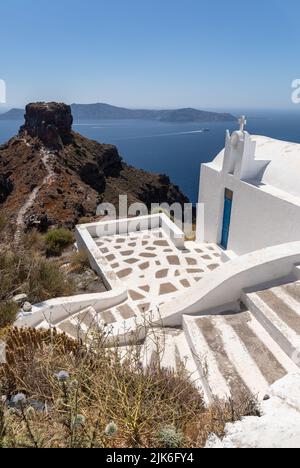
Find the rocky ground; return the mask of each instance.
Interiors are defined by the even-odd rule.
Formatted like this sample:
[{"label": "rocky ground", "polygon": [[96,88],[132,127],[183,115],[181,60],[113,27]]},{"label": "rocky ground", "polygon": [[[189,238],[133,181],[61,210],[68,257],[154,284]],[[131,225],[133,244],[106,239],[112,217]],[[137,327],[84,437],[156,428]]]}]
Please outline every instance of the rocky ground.
[{"label": "rocky ground", "polygon": [[77,264],[76,261],[76,253],[73,246],[64,251],[61,257],[57,258],[47,259],[53,262],[65,273],[67,277],[74,285],[74,290],[76,295],[84,294],[89,293],[97,293],[104,292],[107,290],[102,280],[90,267],[88,260],[84,266]]}]

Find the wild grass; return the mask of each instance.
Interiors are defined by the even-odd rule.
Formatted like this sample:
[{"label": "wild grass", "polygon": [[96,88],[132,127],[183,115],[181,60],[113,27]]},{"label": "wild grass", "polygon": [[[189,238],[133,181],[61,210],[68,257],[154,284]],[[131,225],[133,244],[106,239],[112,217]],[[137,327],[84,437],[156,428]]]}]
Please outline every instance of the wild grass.
[{"label": "wild grass", "polygon": [[45,255],[46,249],[45,236],[43,235],[35,229],[33,229],[24,234],[22,238],[22,245],[25,251],[29,252],[35,252],[35,254]]},{"label": "wild grass", "polygon": [[52,298],[69,295],[73,294],[73,285],[70,281],[58,267],[40,256],[35,254],[31,251],[24,253],[13,252],[10,250],[0,253],[0,304],[6,303],[10,302],[14,295],[24,293],[28,295],[28,299],[31,303],[35,303]]},{"label": "wild grass", "polygon": [[79,274],[84,272],[85,271],[90,269],[90,264],[88,255],[86,251],[80,251],[78,252],[73,254],[70,258],[71,268],[73,273],[77,273]]},{"label": "wild grass", "polygon": [[93,218],[91,217],[83,217],[79,219],[78,224],[88,224],[93,222]]},{"label": "wild grass", "polygon": [[88,347],[52,331],[27,331],[10,329],[6,334],[7,352],[7,363],[0,368],[0,392],[8,397],[0,410],[0,447],[99,448],[160,448],[203,447],[210,433],[223,436],[225,424],[255,411],[252,401],[243,397],[240,404],[229,402],[217,402],[209,408],[205,407],[202,397],[193,386],[183,368],[176,373],[162,368],[158,361],[145,368],[141,365],[139,347],[135,345],[122,354],[115,348],[107,348],[107,337],[101,332],[95,332]]},{"label": "wild grass", "polygon": [[17,304],[12,301],[4,301],[0,302],[0,330],[8,325],[13,324],[16,319],[17,314],[19,307]]}]

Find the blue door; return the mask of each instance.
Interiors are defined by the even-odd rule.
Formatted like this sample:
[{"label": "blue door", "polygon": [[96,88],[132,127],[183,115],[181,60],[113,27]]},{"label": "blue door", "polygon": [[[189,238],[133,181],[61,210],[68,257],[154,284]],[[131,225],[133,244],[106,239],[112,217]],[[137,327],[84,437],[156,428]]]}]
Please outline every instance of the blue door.
[{"label": "blue door", "polygon": [[226,250],[228,246],[229,235],[230,231],[230,225],[232,208],[233,192],[227,189],[225,191],[224,207],[223,222],[222,232],[221,245],[225,250]]}]

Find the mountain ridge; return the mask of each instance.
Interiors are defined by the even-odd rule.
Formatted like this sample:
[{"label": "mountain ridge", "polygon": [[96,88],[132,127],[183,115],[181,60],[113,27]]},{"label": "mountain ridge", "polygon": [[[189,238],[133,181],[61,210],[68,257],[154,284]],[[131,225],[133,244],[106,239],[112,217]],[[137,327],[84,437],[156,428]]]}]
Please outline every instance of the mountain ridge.
[{"label": "mountain ridge", "polygon": [[[163,122],[185,123],[192,122],[230,122],[238,120],[232,114],[206,111],[192,108],[169,109],[163,110],[139,109],[131,109],[114,106],[105,103],[85,104],[79,104],[73,103],[71,106],[72,113],[74,120],[148,120]],[[0,120],[23,120],[25,110],[14,108],[0,115]]]}]

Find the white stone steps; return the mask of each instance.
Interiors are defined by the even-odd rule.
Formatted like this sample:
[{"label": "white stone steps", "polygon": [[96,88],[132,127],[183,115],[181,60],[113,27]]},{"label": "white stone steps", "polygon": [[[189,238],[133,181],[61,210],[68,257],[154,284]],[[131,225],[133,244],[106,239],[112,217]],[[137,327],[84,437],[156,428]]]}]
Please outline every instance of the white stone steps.
[{"label": "white stone steps", "polygon": [[[256,362],[251,355],[244,342],[234,329],[227,321],[225,317],[219,316],[213,318],[212,322],[215,327],[216,332],[220,334],[222,342],[223,349],[221,353],[225,352],[233,368],[230,384],[231,390],[231,396],[234,396],[234,392],[238,389],[243,390],[244,385],[253,395],[263,398],[269,385]],[[240,315],[239,320],[243,320],[241,314]],[[201,326],[200,321],[198,326]]]},{"label": "white stone steps", "polygon": [[157,362],[158,356],[162,349],[160,341],[160,337],[158,336],[153,332],[148,332],[144,344],[142,345],[141,352],[141,361],[144,369],[145,369],[150,366]]},{"label": "white stone steps", "polygon": [[178,332],[174,331],[175,332],[162,329],[161,332],[161,342],[163,347],[160,358],[160,363],[162,368],[168,369],[172,371],[176,371],[177,367],[176,350],[175,339],[177,335],[178,337]]},{"label": "white stone steps", "polygon": [[135,363],[138,358],[139,358],[141,351],[141,346],[136,345],[138,346],[125,346],[114,348],[110,348],[110,351],[112,351],[116,353],[119,357],[122,363],[125,361],[129,360],[130,362],[134,361]]},{"label": "white stone steps", "polygon": [[144,368],[148,367],[154,362],[158,363],[158,358],[161,367],[172,371],[176,371],[178,364],[178,359],[176,345],[176,339],[182,332],[182,330],[178,330],[158,328],[148,332],[144,343],[141,349],[141,358]]},{"label": "white stone steps", "polygon": [[274,288],[272,290],[277,296],[279,298],[289,307],[300,317],[300,302],[293,297],[294,296],[290,294],[288,285],[284,285],[286,286],[282,286]]},{"label": "white stone steps", "polygon": [[86,333],[82,331],[81,327],[80,326],[75,324],[70,320],[66,320],[59,325],[58,329],[70,337],[77,340],[85,340],[86,336]]},{"label": "white stone steps", "polygon": [[257,292],[258,297],[262,299],[271,309],[275,311],[280,320],[284,323],[300,337],[300,313],[297,312],[297,304],[294,309],[294,304],[290,305],[291,298],[285,294],[283,288],[276,288]]},{"label": "white stone steps", "polygon": [[[239,358],[235,364],[237,370],[252,393],[263,393],[265,390],[265,384],[271,385],[276,381],[285,376],[287,372],[296,370],[290,360],[276,344],[259,323],[247,310],[240,313],[232,315],[224,315],[224,321],[228,327],[234,334],[239,343],[235,350],[235,354],[238,354],[239,346],[244,354],[243,367]],[[225,349],[228,342],[228,337],[224,336],[223,341],[225,341]],[[260,380],[261,386],[257,385]],[[257,386],[257,390],[255,392],[255,386]],[[247,367],[247,372],[244,368]]]},{"label": "white stone steps", "polygon": [[175,338],[175,342],[177,361],[177,370],[182,367],[188,375],[189,379],[202,395],[206,404],[209,404],[210,401],[208,396],[203,385],[192,351],[186,339],[185,333],[183,331]]},{"label": "white stone steps", "polygon": [[205,392],[206,398],[209,402],[213,402],[215,396],[216,397],[222,399],[227,399],[231,394],[230,388],[220,370],[216,356],[212,353],[210,348],[199,328],[195,318],[188,316],[183,316],[183,328],[195,362],[197,367],[203,388]]},{"label": "white stone steps", "polygon": [[81,328],[81,329],[87,333],[95,328],[98,324],[98,316],[94,308],[92,307],[88,307],[88,308],[82,311],[73,318],[73,322],[77,322],[77,323]]},{"label": "white stone steps", "polygon": [[237,314],[209,315],[198,317],[183,316],[184,330],[205,390],[208,399],[212,401],[213,397],[224,398],[233,397],[244,392],[263,398],[270,384],[283,377],[288,373],[297,371],[297,366],[292,360],[288,358],[281,348],[272,338],[257,319],[247,311]]},{"label": "white stone steps", "polygon": [[[258,293],[243,293],[242,300],[249,310],[268,333],[287,355],[292,361],[300,350],[300,337],[296,330],[287,325],[286,321],[282,321],[282,316],[279,316],[278,312],[275,308],[270,306],[266,301],[266,298],[263,299]],[[300,367],[300,363],[296,364]]]},{"label": "white stone steps", "polygon": [[287,374],[291,373],[295,373],[299,372],[298,366],[291,360],[277,343],[270,335],[267,331],[255,317],[251,313],[251,318],[248,323],[248,326],[263,344],[276,358],[278,362],[286,372]]},{"label": "white stone steps", "polygon": [[[300,281],[296,281],[296,282],[284,285],[283,288],[287,294],[291,297],[299,304],[300,302]],[[299,274],[299,266],[297,270]]]}]

